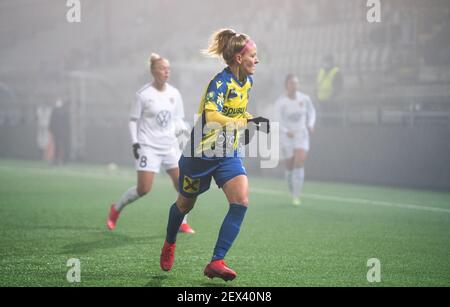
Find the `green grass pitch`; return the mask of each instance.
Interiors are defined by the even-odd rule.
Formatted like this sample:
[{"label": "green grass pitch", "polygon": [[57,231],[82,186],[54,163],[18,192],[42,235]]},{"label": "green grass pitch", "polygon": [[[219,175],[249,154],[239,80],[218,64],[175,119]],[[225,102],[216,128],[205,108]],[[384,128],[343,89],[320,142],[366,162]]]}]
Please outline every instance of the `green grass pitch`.
[{"label": "green grass pitch", "polygon": [[[38,162],[0,160],[0,286],[248,286],[252,287],[317,286],[450,286],[450,194],[434,192],[306,181],[302,206],[298,207],[291,206],[284,181],[250,176],[250,205],[239,236],[227,256],[226,261],[239,274],[236,280],[226,283],[219,279],[210,280],[203,276],[203,269],[209,260],[227,207],[225,196],[215,185],[200,197],[189,217],[190,223],[197,233],[193,235],[179,234],[174,268],[169,272],[162,272],[159,266],[159,255],[164,240],[169,206],[174,202],[175,194],[167,176],[159,175],[150,194],[125,209],[114,232],[107,231],[105,225],[109,205],[120,197],[121,193],[136,182],[133,169],[108,170],[105,166],[80,166],[50,167]],[[81,283],[69,283],[66,278],[69,258],[78,258],[81,264]],[[381,282],[369,283],[367,279],[367,260],[374,257],[380,260]]]}]

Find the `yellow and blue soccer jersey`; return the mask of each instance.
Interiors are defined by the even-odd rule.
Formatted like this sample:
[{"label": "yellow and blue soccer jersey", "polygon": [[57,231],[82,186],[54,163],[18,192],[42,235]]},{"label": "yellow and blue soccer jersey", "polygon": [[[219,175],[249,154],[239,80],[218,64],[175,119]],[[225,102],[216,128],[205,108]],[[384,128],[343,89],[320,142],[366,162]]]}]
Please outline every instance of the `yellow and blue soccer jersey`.
[{"label": "yellow and blue soccer jersey", "polygon": [[[253,84],[253,79],[249,75],[243,83],[236,79],[228,67],[213,78],[209,84],[202,98],[198,112],[201,117],[197,124],[204,128],[206,121],[205,110],[216,111],[225,116],[238,119],[241,118],[251,118],[251,116],[247,111],[247,106],[249,98],[249,93]],[[193,142],[192,147],[195,156],[202,156],[205,152],[214,151],[219,142],[221,143],[226,142],[227,146],[220,145],[220,146],[230,148],[236,152],[238,145],[239,134],[236,129],[233,136],[228,135],[225,138],[225,132],[223,128],[221,129],[212,129],[205,132],[202,128],[201,140]]]}]

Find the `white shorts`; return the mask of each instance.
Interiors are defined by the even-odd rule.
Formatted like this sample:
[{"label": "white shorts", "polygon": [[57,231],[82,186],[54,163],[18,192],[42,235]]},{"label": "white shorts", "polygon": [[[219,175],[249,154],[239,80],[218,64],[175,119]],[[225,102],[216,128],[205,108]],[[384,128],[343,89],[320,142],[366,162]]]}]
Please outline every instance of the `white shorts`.
[{"label": "white shorts", "polygon": [[294,137],[295,138],[289,138],[286,136],[281,137],[281,159],[288,159],[293,157],[294,155],[294,150],[297,149],[302,149],[307,152],[309,151],[310,147],[309,138],[309,134],[308,132],[304,132],[299,135]]},{"label": "white shorts", "polygon": [[161,166],[166,170],[178,168],[178,163],[181,153],[178,147],[173,147],[170,151],[162,152],[154,149],[154,148],[146,146],[142,146],[139,150],[139,159],[135,160],[136,171],[145,171],[150,172],[159,173]]}]

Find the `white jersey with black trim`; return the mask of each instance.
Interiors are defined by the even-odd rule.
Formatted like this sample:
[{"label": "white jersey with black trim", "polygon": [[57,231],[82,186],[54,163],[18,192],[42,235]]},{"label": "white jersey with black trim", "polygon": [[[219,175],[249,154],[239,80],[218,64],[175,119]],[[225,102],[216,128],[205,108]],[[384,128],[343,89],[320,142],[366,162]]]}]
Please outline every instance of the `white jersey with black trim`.
[{"label": "white jersey with black trim", "polygon": [[288,132],[302,132],[308,128],[308,127],[313,128],[316,120],[316,112],[313,104],[309,96],[298,91],[297,90],[295,99],[291,99],[286,95],[281,96],[277,101],[275,105],[276,109],[276,118],[280,125],[280,131],[283,135]]},{"label": "white jersey with black trim", "polygon": [[162,152],[170,151],[174,146],[178,146],[177,140],[175,134],[175,128],[178,122],[182,122],[184,115],[183,101],[179,92],[176,88],[166,83],[166,87],[163,91],[159,91],[150,83],[141,88],[136,94],[135,100],[131,107],[130,120],[137,120],[137,141],[142,145],[151,147]]}]

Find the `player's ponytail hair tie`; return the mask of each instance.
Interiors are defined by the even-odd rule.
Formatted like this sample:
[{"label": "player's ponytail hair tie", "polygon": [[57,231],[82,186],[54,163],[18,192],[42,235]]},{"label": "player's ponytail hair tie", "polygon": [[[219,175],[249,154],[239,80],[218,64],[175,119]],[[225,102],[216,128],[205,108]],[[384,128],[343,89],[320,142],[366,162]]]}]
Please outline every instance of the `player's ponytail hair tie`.
[{"label": "player's ponytail hair tie", "polygon": [[241,55],[242,55],[248,50],[252,48],[256,45],[253,40],[249,39],[248,39],[245,44],[243,48],[237,53]]}]

